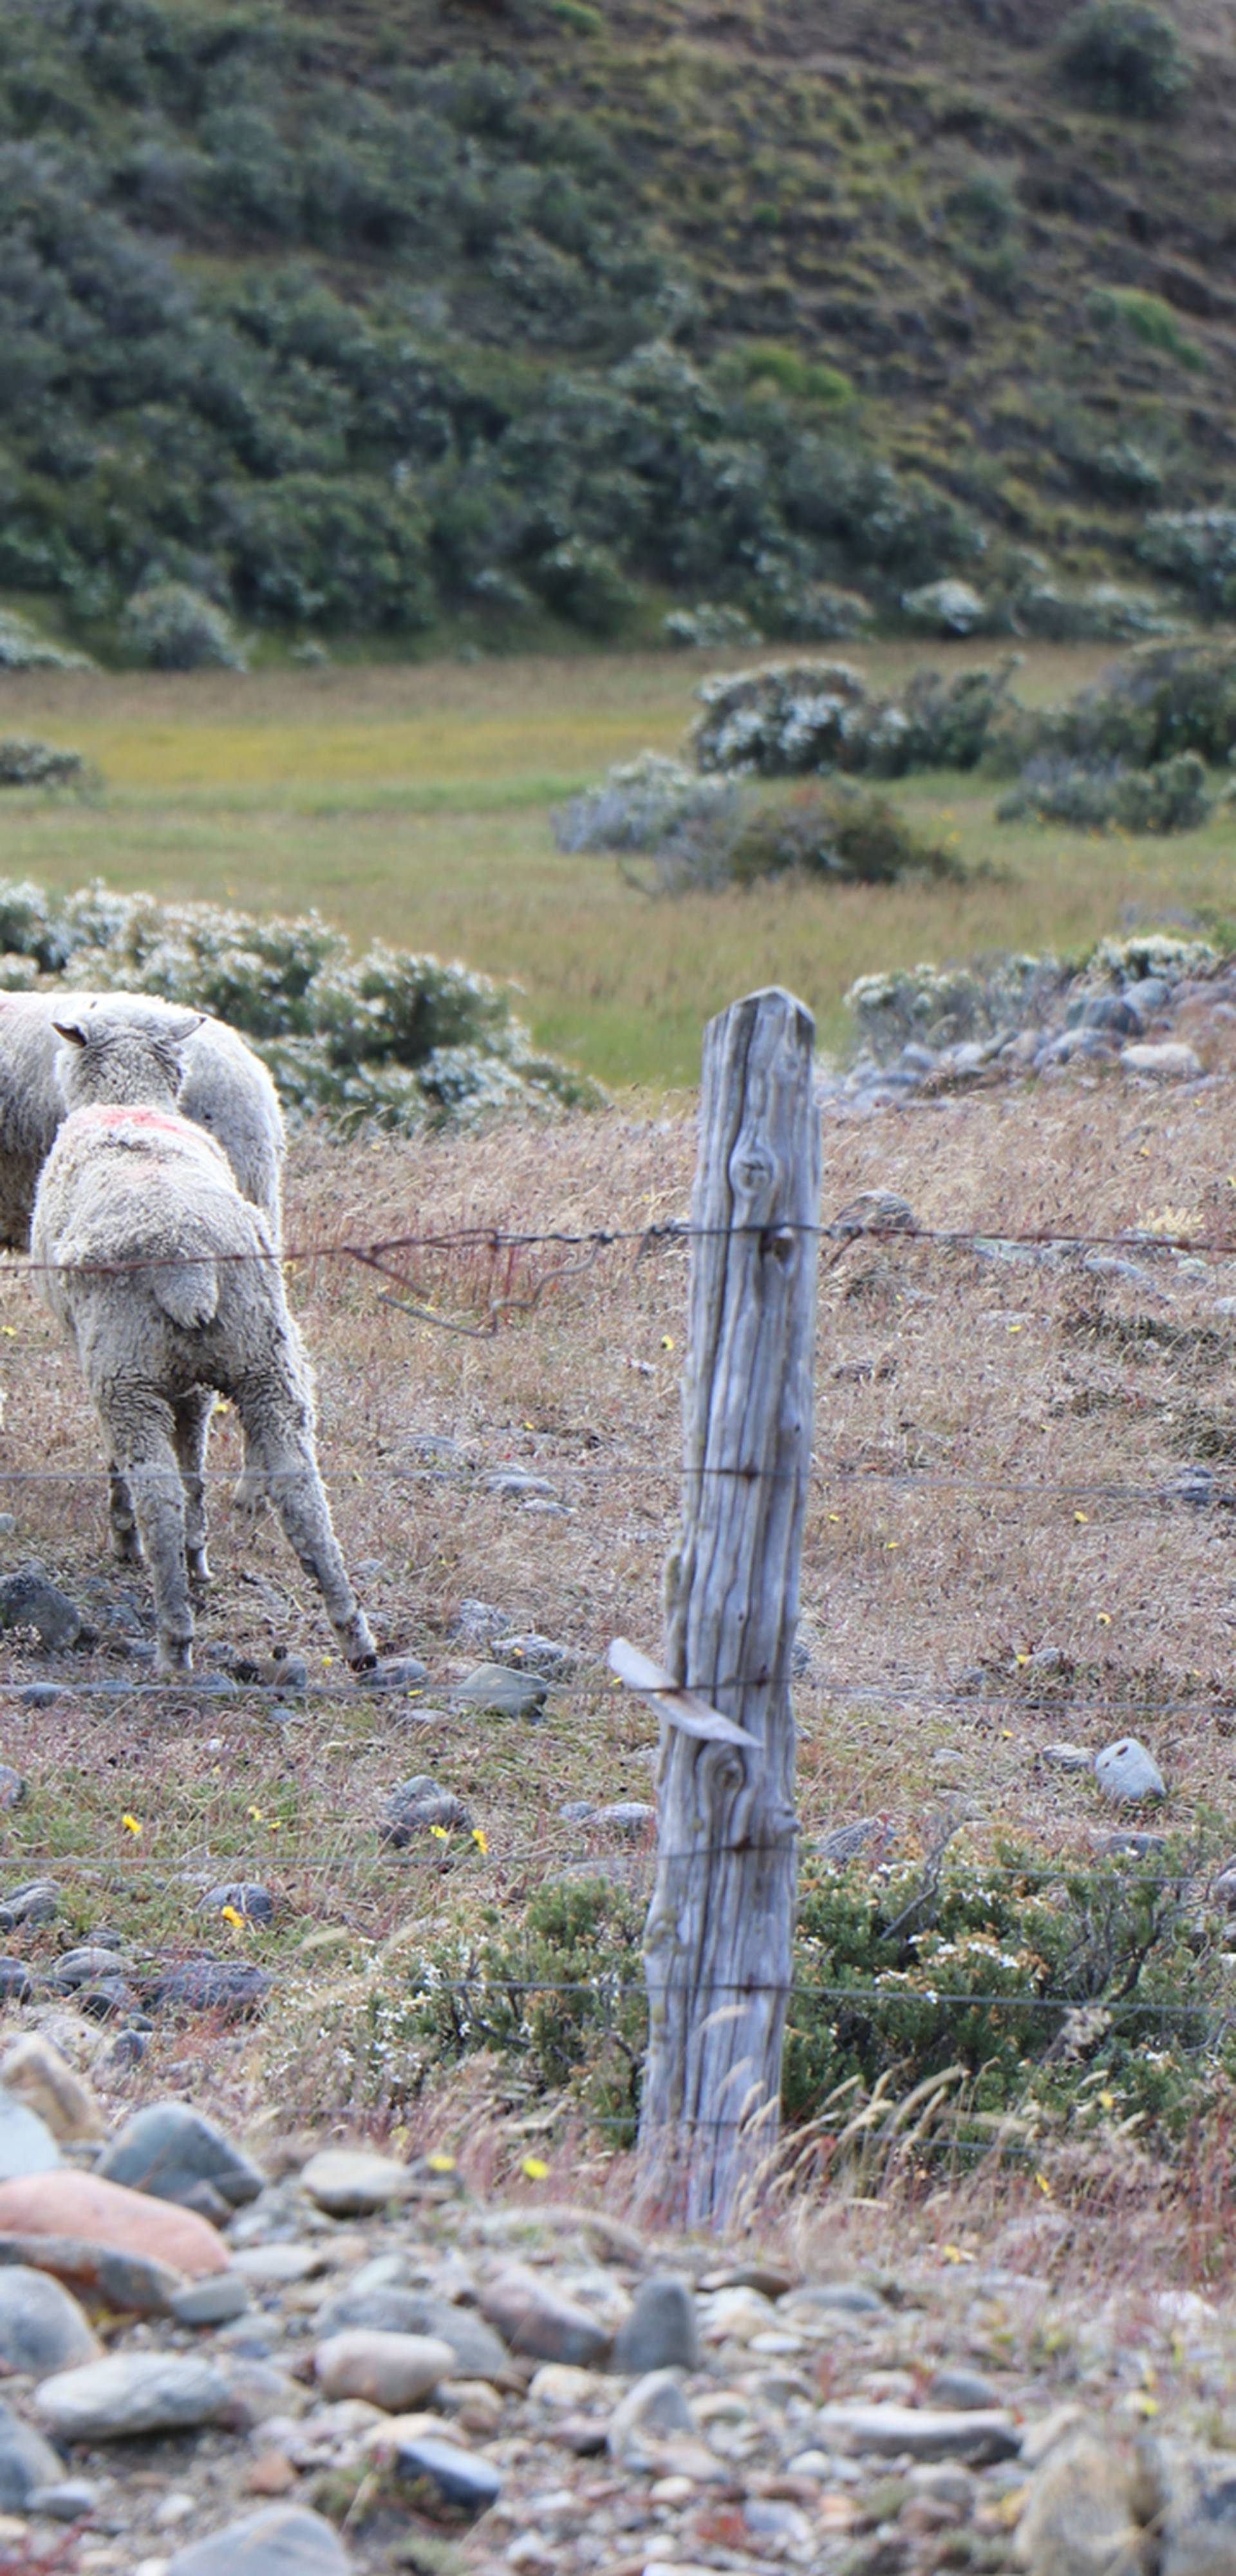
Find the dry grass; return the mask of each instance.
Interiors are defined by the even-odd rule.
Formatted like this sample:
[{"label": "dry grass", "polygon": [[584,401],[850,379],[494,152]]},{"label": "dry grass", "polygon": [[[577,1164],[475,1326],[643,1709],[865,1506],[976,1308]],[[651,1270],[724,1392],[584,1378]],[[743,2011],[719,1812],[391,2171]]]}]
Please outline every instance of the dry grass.
[{"label": "dry grass", "polygon": [[[90,808],[8,792],[4,869],[64,888],[97,874],[124,888],[199,895],[269,911],[318,906],[363,944],[375,935],[518,979],[538,1039],[613,1085],[674,1086],[697,1080],[701,1021],[754,982],[785,981],[812,1004],[828,1045],[849,1041],[842,995],[860,972],[1024,947],[1084,950],[1129,903],[1148,916],[1229,908],[1230,834],[1226,820],[1169,841],[995,825],[993,784],[939,773],[898,790],[913,820],[937,836],[955,833],[962,860],[998,871],[957,885],[915,881],[880,889],[789,882],[649,902],[605,859],[564,857],[552,845],[549,808],[641,747],[677,748],[695,712],[693,690],[718,657],[666,653],[427,666],[387,665],[233,676],[4,675],[2,728],[77,746],[104,772],[106,799]],[[1066,697],[1111,657],[1093,649],[1035,648],[1017,682],[1026,698]],[[859,656],[878,686],[896,686],[913,663],[991,660],[994,648],[878,646]]]},{"label": "dry grass", "polygon": [[[378,1943],[406,1956],[495,1903],[510,1921],[553,1864],[608,1847],[605,1833],[560,1821],[566,1800],[650,1794],[651,1722],[610,1684],[601,1659],[618,1630],[656,1650],[662,1565],[675,1521],[685,1249],[622,1245],[481,1340],[418,1325],[383,1303],[375,1275],[343,1259],[298,1261],[293,1289],[320,1375],[323,1452],[343,1541],[386,1646],[430,1663],[424,1716],[340,1683],[325,1624],[272,1524],[241,1546],[217,1489],[216,1586],[201,1647],[306,1650],[320,1687],[284,1722],[261,1694],[92,1697],[83,1683],[133,1674],[101,1650],[60,1667],[68,1696],[56,1709],[24,1707],[18,1687],[48,1665],[7,1638],[0,1753],[30,1780],[29,1804],[4,1817],[0,1891],[50,1857],[70,1896],[46,1949],[106,1918],[162,1954],[202,1943],[201,1880],[260,1874],[284,1899],[274,1930],[236,1932],[236,1947],[277,1965],[288,1989],[271,2041],[324,2025],[327,1980],[344,2008]],[[881,1809],[913,1840],[949,1792],[969,1801],[973,1849],[1012,1829],[1076,1854],[1111,1829],[1091,1780],[1043,1766],[1040,1748],[1061,1736],[1096,1746],[1132,1725],[1149,1739],[1169,1779],[1168,1825],[1186,1829],[1200,1809],[1236,1820],[1229,1513],[1171,1504],[1158,1489],[1199,1455],[1235,1488],[1236,1412],[1229,1394],[1236,1321],[1215,1311],[1232,1265],[1193,1278],[1163,1256],[1164,1301],[1077,1268],[1008,1267],[944,1245],[857,1240],[826,1268],[821,1309],[815,1490],[804,1557],[804,1623],[813,1669],[796,1691],[804,1831]],[[925,1226],[1113,1231],[1154,1218],[1212,1233],[1227,1217],[1229,1089],[1156,1095],[1115,1081],[957,1100],[826,1132],[825,1215],[871,1185],[904,1190]],[[471,1227],[636,1229],[687,1210],[694,1150],[690,1121],[603,1119],[353,1151],[303,1143],[292,1157],[290,1239],[299,1244]],[[0,1363],[10,1391],[0,1464],[7,1475],[91,1468],[98,1446],[70,1361],[17,1274],[6,1282]],[[443,1711],[448,1686],[475,1658],[449,1634],[461,1601],[476,1595],[573,1646],[579,1673],[537,1726]],[[105,1568],[101,1481],[12,1485],[8,1563],[38,1555],[84,1597]],[[426,1768],[465,1797],[489,1844],[384,1856],[375,1823],[390,1786]],[[406,1257],[407,1294],[465,1322],[563,1260],[551,1245],[495,1277],[488,1253]],[[141,2079],[221,2082],[218,2032],[162,2033]],[[561,1508],[534,1509],[489,1491],[488,1473],[514,1463],[545,1479]],[[338,2099],[329,2057],[309,2048],[293,2091],[308,2114]],[[263,2068],[265,2039],[235,2065],[250,2100]],[[234,1425],[223,1422],[215,1463],[234,1464]],[[456,1451],[426,1457],[426,1434]]]}]

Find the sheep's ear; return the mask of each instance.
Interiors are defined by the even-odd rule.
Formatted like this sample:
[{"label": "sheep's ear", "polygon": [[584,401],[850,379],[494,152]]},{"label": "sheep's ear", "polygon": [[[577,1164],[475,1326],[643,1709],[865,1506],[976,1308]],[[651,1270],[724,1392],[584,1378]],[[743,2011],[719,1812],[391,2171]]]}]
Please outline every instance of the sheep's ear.
[{"label": "sheep's ear", "polygon": [[167,1033],[174,1045],[179,1047],[187,1042],[206,1021],[208,1015],[203,1012],[188,1012],[168,1029]]},{"label": "sheep's ear", "polygon": [[88,1042],[86,1032],[80,1025],[53,1023],[56,1033],[65,1040],[76,1046],[84,1048]]}]

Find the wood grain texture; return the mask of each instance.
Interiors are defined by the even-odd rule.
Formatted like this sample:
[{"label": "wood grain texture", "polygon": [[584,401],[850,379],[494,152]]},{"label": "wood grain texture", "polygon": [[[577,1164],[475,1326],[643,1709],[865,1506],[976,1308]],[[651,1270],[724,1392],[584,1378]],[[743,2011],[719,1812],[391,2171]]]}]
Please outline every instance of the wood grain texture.
[{"label": "wood grain texture", "polygon": [[670,1676],[752,1735],[756,1749],[697,1740],[678,1727],[662,1726],[657,1879],[644,1937],[651,2026],[639,2133],[645,2194],[688,2224],[726,2223],[775,2142],[795,1903],[794,1731],[789,1686],[812,1431],[812,1383],[820,1178],[819,1123],[812,1092],[813,1019],[794,997],[775,988],[746,997],[710,1023],[705,1036],[693,1248],[684,1408],[684,1480],[681,1542],[668,1567],[664,1662]]}]

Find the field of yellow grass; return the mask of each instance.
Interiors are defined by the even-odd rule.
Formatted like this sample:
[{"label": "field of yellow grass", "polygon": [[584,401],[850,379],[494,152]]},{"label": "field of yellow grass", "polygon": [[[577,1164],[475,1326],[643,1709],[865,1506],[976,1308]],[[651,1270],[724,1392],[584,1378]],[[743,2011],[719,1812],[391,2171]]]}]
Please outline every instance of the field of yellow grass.
[{"label": "field of yellow grass", "polygon": [[[780,882],[747,890],[652,900],[624,880],[610,860],[560,855],[550,833],[550,809],[623,757],[682,745],[713,657],[650,654],[266,671],[247,676],[3,675],[0,727],[81,749],[103,773],[102,800],[86,806],[9,793],[3,804],[3,869],[64,887],[96,874],[121,887],[229,901],[264,912],[318,907],[363,944],[373,937],[455,958],[518,981],[536,1038],[612,1085],[664,1091],[696,1080],[701,1022],[738,992],[774,980],[798,990],[817,1012],[824,1044],[843,1048],[850,1032],[842,997],[856,975],[882,967],[1026,948],[1078,951],[1126,916],[1226,915],[1232,907],[1231,819],[1168,841],[994,825],[991,782],[941,774],[911,780],[895,791],[915,820],[956,838],[961,858],[996,871],[959,885],[914,881],[886,889]],[[1095,674],[1100,654],[1060,648],[1035,651],[1017,682],[1030,699],[1063,697]],[[957,669],[979,649],[882,646],[856,656],[882,685],[928,657]]]}]

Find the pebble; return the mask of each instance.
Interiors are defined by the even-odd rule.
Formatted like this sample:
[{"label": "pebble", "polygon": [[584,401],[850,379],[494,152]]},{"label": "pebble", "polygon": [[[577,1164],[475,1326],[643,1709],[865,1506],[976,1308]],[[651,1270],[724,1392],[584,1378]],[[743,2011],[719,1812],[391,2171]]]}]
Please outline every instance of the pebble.
[{"label": "pebble", "polygon": [[417,1658],[408,1656],[400,1658],[383,1658],[376,1667],[360,1676],[360,1686],[365,1692],[418,1690],[430,1679],[429,1667]]},{"label": "pebble", "polygon": [[614,2339],[610,2365],[615,2373],[634,2377],[675,2364],[691,2371],[700,2368],[700,2340],[693,2295],[686,2282],[676,2275],[653,2275],[641,2285],[631,2312]]},{"label": "pebble", "polygon": [[547,1681],[561,1680],[575,1661],[571,1647],[536,1631],[494,1636],[491,1641],[496,1661],[507,1667],[535,1673]]},{"label": "pebble", "polygon": [[327,2149],[311,2157],[301,2172],[301,2183],[317,2206],[332,2216],[372,2215],[405,2196],[416,2186],[407,2166],[373,2152],[359,2149]]},{"label": "pebble", "polygon": [[65,2264],[50,2245],[42,2268],[102,2284],[106,2276],[103,2258],[110,2254],[131,2257],[156,2271],[161,2267],[194,2278],[229,2268],[229,2251],[213,2227],[199,2216],[93,2176],[65,2169],[0,2183],[0,2234],[30,2239],[31,2250],[24,2258],[38,2265],[40,2239],[68,2240],[76,2250]]},{"label": "pebble", "polygon": [[33,1991],[33,1985],[30,1973],[22,1961],[0,1955],[0,2002],[5,2000],[20,2003],[28,2001]]},{"label": "pebble", "polygon": [[380,1827],[381,1839],[393,1848],[402,1848],[436,1828],[465,1830],[471,1827],[471,1815],[464,1802],[428,1775],[416,1775],[393,1789],[386,1802]]},{"label": "pebble", "polygon": [[69,2291],[50,2275],[19,2264],[0,2267],[0,2360],[7,2371],[39,2378],[100,2358],[101,2349],[83,2309]]},{"label": "pebble", "polygon": [[190,1961],[155,1978],[147,1989],[149,2000],[156,2005],[177,2004],[191,2010],[244,2016],[257,2011],[275,1982],[269,1973],[250,1961],[202,1959]]},{"label": "pebble", "polygon": [[1165,1782],[1156,1762],[1137,1738],[1128,1735],[1110,1744],[1094,1756],[1094,1772],[1100,1788],[1107,1796],[1120,1801],[1133,1802],[1166,1796]]},{"label": "pebble", "polygon": [[0,2086],[0,2180],[40,2174],[58,2166],[60,2161],[59,2148],[49,2128],[37,2112],[4,2087]]},{"label": "pebble", "polygon": [[209,2537],[196,2540],[166,2563],[166,2576],[347,2576],[352,2563],[331,2525],[316,2513],[295,2505],[275,2505],[222,2527]]},{"label": "pebble", "polygon": [[35,1627],[44,1650],[58,1653],[74,1646],[83,1634],[83,1620],[74,1602],[50,1580],[43,1565],[33,1561],[0,1581],[0,1628]]},{"label": "pebble", "polygon": [[45,2515],[57,2520],[72,2522],[88,2520],[95,2514],[99,2501],[99,2489],[91,2480],[62,2477],[45,2486],[36,2488],[27,2497],[27,2509],[32,2513]]},{"label": "pebble", "polygon": [[0,2400],[0,2510],[11,2512],[25,2509],[33,2492],[56,2482],[63,2476],[63,2465],[56,2452],[37,2430],[23,2422],[6,2403]]},{"label": "pebble", "polygon": [[680,2433],[696,2435],[696,2419],[672,2369],[655,2370],[640,2378],[621,2400],[610,2421],[607,2438],[610,2455],[623,2466],[639,2470],[661,2463],[665,2437]]},{"label": "pebble", "polygon": [[49,1880],[36,1880],[13,1890],[0,1901],[0,1930],[12,1930],[20,1923],[25,1923],[32,1928],[54,1920],[59,1909],[60,1889],[56,1882]]},{"label": "pebble", "polygon": [[214,2326],[232,2321],[249,2310],[252,2301],[248,2283],[240,2272],[234,2270],[205,2278],[175,2292],[169,2301],[170,2313],[178,2323],[188,2326]]},{"label": "pebble", "polygon": [[403,2413],[428,2396],[456,2367],[456,2356],[450,2344],[431,2337],[354,2328],[331,2337],[318,2346],[314,2359],[315,2375],[328,2399],[358,2397],[393,2414]]},{"label": "pebble", "polygon": [[1204,1068],[1201,1059],[1194,1048],[1186,1042],[1166,1040],[1133,1043],[1123,1047],[1120,1052],[1120,1062],[1129,1071],[1160,1078],[1191,1079],[1201,1076]]},{"label": "pebble", "polygon": [[227,2377],[210,2363],[193,2356],[141,2351],[115,2354],[44,2380],[32,2400],[42,2421],[60,2442],[91,2441],[193,2428],[218,2419],[228,2411],[232,2394]]},{"label": "pebble", "polygon": [[501,2379],[509,2369],[510,2352],[499,2336],[472,2308],[461,2307],[448,2300],[389,2285],[362,2290],[357,2282],[333,2299],[320,2311],[318,2322],[323,2336],[356,2326],[395,2334],[427,2335],[450,2345],[457,2369],[469,2377],[485,2380]]},{"label": "pebble", "polygon": [[539,1716],[544,1706],[548,1685],[538,1675],[488,1662],[477,1667],[460,1683],[453,1687],[450,1695],[453,1701],[481,1712],[517,1718]]},{"label": "pebble", "polygon": [[570,2362],[589,2367],[608,2361],[612,2337],[589,2311],[564,2298],[549,2284],[530,2271],[514,2267],[487,2285],[479,2300],[483,2318],[499,2332],[512,2351],[547,2360]]},{"label": "pebble", "polygon": [[1057,1742],[1040,1748],[1039,1758],[1045,1763],[1065,1771],[1074,1772],[1088,1771],[1093,1768],[1094,1758],[1089,1749],[1065,1742]]},{"label": "pebble", "polygon": [[260,1882],[233,1882],[218,1885],[206,1891],[199,1901],[203,1910],[221,1912],[226,1908],[238,1913],[247,1921],[266,1924],[274,1920],[275,1900],[270,1891]]},{"label": "pebble", "polygon": [[49,1972],[47,1982],[56,1992],[71,1993],[99,1978],[111,1975],[123,1975],[127,1966],[126,1960],[117,1952],[99,1944],[86,1944],[64,1953]]},{"label": "pebble", "polygon": [[55,2139],[64,2144],[94,2141],[106,2134],[106,2124],[96,2095],[44,2033],[33,2031],[24,2033],[9,2046],[0,2065],[0,2084],[9,2094],[17,2094],[46,2124]]},{"label": "pebble", "polygon": [[109,2146],[95,2170],[103,2178],[170,2202],[186,2202],[205,2183],[222,2206],[222,2215],[257,2198],[265,2183],[263,2172],[215,2125],[188,2104],[173,2100],[146,2105],[127,2122]]},{"label": "pebble", "polygon": [[967,2461],[993,2461],[1016,2456],[1021,2440],[1011,2416],[1002,2410],[971,2411],[917,2407],[892,2403],[867,2405],[836,2402],[819,2409],[814,2428],[823,2443],[835,2442],[854,2452],[894,2457],[904,2453],[921,2460],[960,2458]]},{"label": "pebble", "polygon": [[428,2480],[446,2502],[477,2516],[495,2503],[502,2492],[502,2473],[488,2460],[430,2431],[401,2436],[397,2417],[390,2425],[394,2461],[400,2476],[407,2481]]}]

